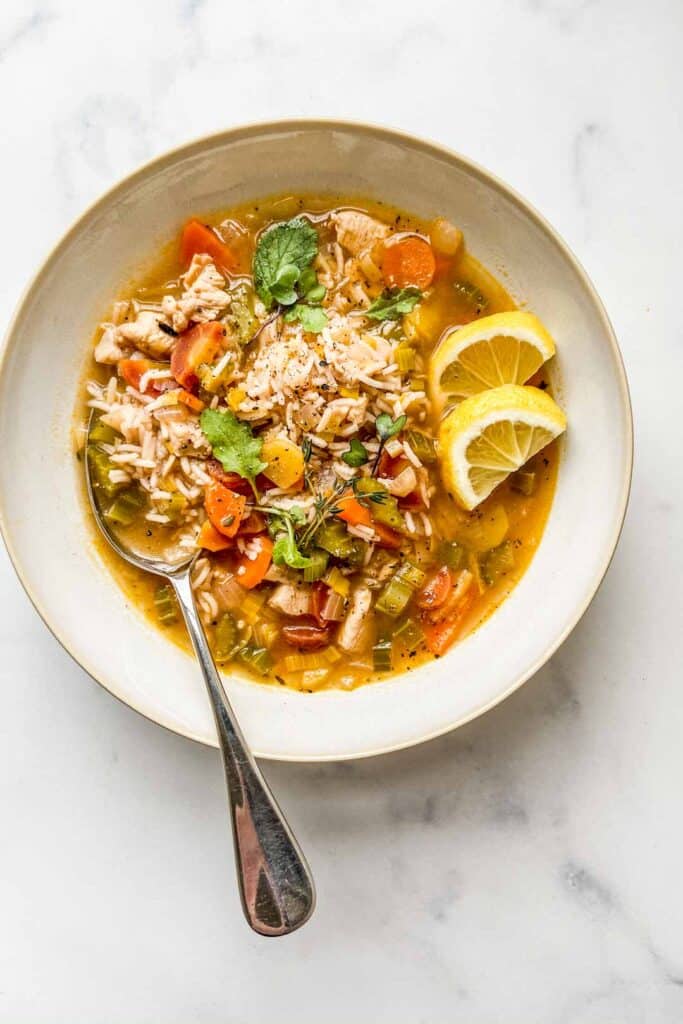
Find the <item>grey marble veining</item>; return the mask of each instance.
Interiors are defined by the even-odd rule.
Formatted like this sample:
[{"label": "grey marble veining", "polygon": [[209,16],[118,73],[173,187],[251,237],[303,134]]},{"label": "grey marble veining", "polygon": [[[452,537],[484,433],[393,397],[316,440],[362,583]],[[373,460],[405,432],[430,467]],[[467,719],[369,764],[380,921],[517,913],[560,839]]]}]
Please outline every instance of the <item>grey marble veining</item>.
[{"label": "grey marble veining", "polygon": [[[0,810],[0,1023],[10,1024],[260,1024],[272,1020],[338,1024],[675,1024],[683,1019],[683,913],[679,881],[683,850],[680,789],[683,770],[682,631],[680,397],[683,357],[678,275],[683,208],[681,115],[683,6],[676,0],[503,0],[321,5],[308,0],[227,5],[219,0],[125,1],[106,9],[78,0],[8,0],[0,13],[4,253],[0,306],[4,322],[35,265],[76,214],[121,176],[173,144],[242,121],[301,115],[325,115],[385,122],[444,142],[487,165],[527,196],[559,228],[593,277],[615,324],[629,371],[636,419],[637,461],[630,512],[615,560],[589,612],[550,663],[503,705],[452,734],[416,749],[361,763],[265,766],[311,859],[319,887],[319,909],[310,925],[283,943],[265,943],[245,931],[234,890],[221,777],[215,755],[147,723],[103,692],[76,667],[38,621],[2,553],[0,557]],[[214,882],[224,868],[225,892],[217,895]]]}]

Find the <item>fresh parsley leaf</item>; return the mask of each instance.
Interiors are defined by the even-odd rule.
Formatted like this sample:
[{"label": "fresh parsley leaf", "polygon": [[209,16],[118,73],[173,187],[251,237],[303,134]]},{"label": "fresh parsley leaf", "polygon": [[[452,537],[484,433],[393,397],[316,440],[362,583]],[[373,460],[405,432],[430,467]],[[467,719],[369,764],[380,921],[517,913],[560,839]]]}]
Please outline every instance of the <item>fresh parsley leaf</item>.
[{"label": "fresh parsley leaf", "polygon": [[422,293],[418,288],[411,286],[405,288],[385,290],[378,298],[374,300],[364,314],[368,318],[379,321],[395,321],[405,314],[411,312],[422,297]]},{"label": "fresh parsley leaf", "polygon": [[306,520],[306,514],[303,508],[294,504],[293,506],[286,510],[293,523],[297,525],[302,525]]},{"label": "fresh parsley leaf", "polygon": [[274,544],[272,556],[273,562],[277,565],[285,564],[294,569],[306,569],[311,563],[311,559],[300,552],[293,535],[287,534],[281,534]]},{"label": "fresh parsley leaf", "polygon": [[314,303],[312,304],[320,303],[326,295],[326,289],[322,284],[317,283],[303,293],[305,298],[308,303]]},{"label": "fresh parsley leaf", "polygon": [[[282,304],[289,305],[296,301],[296,295],[293,291],[293,285],[301,273],[309,267],[318,252],[318,235],[314,227],[303,217],[297,217],[289,221],[276,224],[268,228],[259,236],[253,260],[253,273],[256,291],[267,308],[271,307],[274,300]],[[297,278],[293,279],[291,268],[298,270]],[[282,294],[288,301],[283,301]]]},{"label": "fresh parsley leaf", "polygon": [[369,461],[369,456],[366,448],[357,438],[353,438],[350,442],[350,446],[348,451],[342,453],[341,458],[346,464],[352,467],[357,468],[365,464]]},{"label": "fresh parsley leaf", "polygon": [[225,471],[236,473],[249,481],[255,491],[255,479],[258,474],[267,468],[267,464],[260,459],[262,440],[254,436],[248,424],[240,422],[232,412],[207,409],[202,412],[200,419],[200,426],[210,445],[214,455],[221,463]]},{"label": "fresh parsley leaf", "polygon": [[290,322],[299,321],[306,332],[319,334],[327,325],[328,321],[326,313],[320,306],[312,306],[299,302],[288,310],[284,317],[285,321]]},{"label": "fresh parsley leaf", "polygon": [[382,413],[376,418],[375,425],[377,435],[381,442],[384,442],[396,435],[405,427],[407,420],[407,415],[400,415],[396,420],[392,420],[391,416],[386,413]]},{"label": "fresh parsley leaf", "polygon": [[318,280],[316,272],[311,266],[302,271],[299,280],[299,287],[302,295],[307,296],[309,291],[318,285]]}]

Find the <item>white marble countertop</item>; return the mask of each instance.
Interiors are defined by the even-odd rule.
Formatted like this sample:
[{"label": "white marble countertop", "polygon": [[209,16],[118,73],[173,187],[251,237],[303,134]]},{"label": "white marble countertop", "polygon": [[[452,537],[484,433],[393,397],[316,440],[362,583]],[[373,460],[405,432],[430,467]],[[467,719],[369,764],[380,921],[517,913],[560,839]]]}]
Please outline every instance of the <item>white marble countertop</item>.
[{"label": "white marble countertop", "polygon": [[137,164],[186,139],[240,122],[298,115],[329,115],[383,122],[444,142],[499,173],[545,213],[585,263],[613,319],[629,371],[636,421],[637,457],[630,513],[611,571],[585,618],[549,665],[506,703],[452,735],[414,750],[365,762],[316,766],[270,765],[266,768],[312,862],[320,891],[314,921],[286,941],[265,941],[248,933],[237,906],[221,772],[215,754],[154,727],[107,695],[70,660],[34,614],[3,552],[0,558],[0,814],[0,1021],[4,1024],[348,1024],[624,1024],[683,1020],[683,934],[681,790],[683,779],[682,622],[680,403],[683,347],[677,278],[683,212],[681,115],[683,6],[676,0],[501,0],[330,4],[177,0],[100,5],[79,0],[7,0],[0,14],[0,78],[2,150],[0,318],[4,323],[37,262],[85,204]]}]

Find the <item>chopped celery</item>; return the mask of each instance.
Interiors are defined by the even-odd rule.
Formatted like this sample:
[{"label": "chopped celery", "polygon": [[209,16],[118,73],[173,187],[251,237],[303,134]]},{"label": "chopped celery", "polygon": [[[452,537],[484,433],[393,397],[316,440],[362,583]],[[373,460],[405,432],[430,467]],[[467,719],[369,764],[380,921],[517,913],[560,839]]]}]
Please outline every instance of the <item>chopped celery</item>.
[{"label": "chopped celery", "polygon": [[481,558],[480,565],[482,578],[487,585],[491,586],[514,568],[515,563],[514,550],[511,541],[507,540],[498,546],[485,553]]},{"label": "chopped celery", "polygon": [[350,581],[338,568],[332,567],[326,574],[324,581],[334,592],[344,598],[348,597],[350,590]]},{"label": "chopped celery", "polygon": [[98,418],[94,423],[89,432],[88,437],[88,441],[93,444],[113,444],[119,435],[117,431],[112,427],[104,423],[102,419]]},{"label": "chopped celery", "polygon": [[259,325],[253,310],[253,292],[245,284],[241,284],[231,291],[231,303],[226,319],[226,323],[232,335],[240,345],[246,345],[254,335]]},{"label": "chopped celery", "polygon": [[400,344],[395,350],[394,355],[397,366],[400,373],[405,373],[414,368],[416,360],[416,354],[414,349],[408,345]]},{"label": "chopped celery", "polygon": [[210,394],[216,394],[221,392],[225,385],[229,384],[234,375],[234,368],[232,360],[224,360],[222,357],[218,364],[214,366],[204,363],[199,366],[197,370],[197,374],[201,387]]},{"label": "chopped celery", "polygon": [[373,657],[373,667],[375,671],[390,671],[392,668],[392,643],[390,638],[382,638],[372,647]]},{"label": "chopped celery", "polygon": [[423,433],[415,430],[408,430],[405,435],[405,440],[411,449],[422,463],[429,464],[436,462],[436,445],[434,440]]},{"label": "chopped celery", "polygon": [[216,661],[223,663],[232,659],[239,645],[238,636],[238,630],[235,621],[230,613],[225,612],[219,619],[216,625],[214,639],[214,650]]},{"label": "chopped celery", "polygon": [[279,633],[278,627],[274,622],[261,619],[261,620],[255,623],[253,629],[253,635],[255,643],[260,647],[271,648],[277,640]]},{"label": "chopped celery", "polygon": [[325,681],[329,673],[329,666],[323,668],[313,669],[304,671],[302,677],[302,688],[305,690],[314,690],[321,686]]},{"label": "chopped celery", "polygon": [[400,566],[394,577],[414,589],[419,589],[424,582],[426,577],[426,573],[411,563],[406,561]]},{"label": "chopped celery", "polygon": [[170,517],[171,522],[175,524],[179,523],[186,508],[188,503],[187,498],[178,492],[172,494],[171,498],[161,506],[162,513]]},{"label": "chopped celery", "polygon": [[489,305],[489,301],[482,291],[470,281],[456,281],[453,285],[455,291],[468,305],[475,307],[478,313],[485,312]]},{"label": "chopped celery", "polygon": [[351,546],[345,560],[351,567],[358,568],[364,565],[366,556],[369,546],[367,543],[358,538],[352,538]]},{"label": "chopped celery", "polygon": [[155,590],[154,601],[158,618],[161,624],[166,625],[173,624],[179,620],[178,608],[173,588],[168,584],[162,584]]},{"label": "chopped celery", "polygon": [[146,498],[139,486],[133,486],[120,493],[104,514],[105,518],[116,525],[126,527],[132,524],[146,504]]},{"label": "chopped celery", "polygon": [[254,625],[260,617],[262,607],[266,599],[266,593],[259,591],[249,590],[241,602],[239,609],[240,617],[244,618],[250,625]]},{"label": "chopped celery", "polygon": [[309,554],[310,564],[304,568],[303,573],[304,580],[307,582],[313,582],[321,578],[324,574],[327,568],[329,557],[328,552],[321,549],[313,549]]},{"label": "chopped celery", "polygon": [[416,650],[420,645],[423,639],[423,632],[418,621],[408,618],[401,623],[397,628],[394,634],[394,638],[406,648],[410,652]]},{"label": "chopped celery", "polygon": [[455,541],[449,541],[445,540],[440,543],[437,552],[437,556],[438,560],[453,570],[459,570],[465,567],[467,560],[467,553],[464,547]]},{"label": "chopped celery", "polygon": [[120,491],[127,486],[126,482],[113,483],[110,478],[109,472],[117,468],[104,451],[89,444],[87,451],[90,467],[91,477],[93,485],[108,497],[113,497]]},{"label": "chopped celery", "polygon": [[273,660],[268,650],[262,647],[258,647],[248,644],[241,648],[236,654],[243,663],[261,675],[267,675],[273,665]]},{"label": "chopped celery", "polygon": [[510,477],[511,486],[513,490],[526,496],[530,496],[535,492],[536,486],[536,473],[532,471],[519,470]]},{"label": "chopped celery", "polygon": [[409,388],[413,391],[421,391],[426,390],[426,379],[422,376],[413,376],[410,381]]},{"label": "chopped celery", "polygon": [[315,535],[315,544],[334,557],[342,559],[347,558],[353,549],[353,540],[342,523],[338,521],[324,522],[318,529]]},{"label": "chopped celery", "polygon": [[404,529],[404,519],[398,507],[397,499],[388,492],[385,486],[373,477],[363,477],[357,480],[355,490],[359,497],[367,496],[366,503],[374,520],[399,531]]},{"label": "chopped celery", "polygon": [[412,588],[395,576],[386,584],[376,603],[376,609],[381,612],[395,618],[399,616],[404,610],[413,594]]},{"label": "chopped celery", "polygon": [[282,664],[286,672],[292,672],[316,670],[323,668],[329,669],[330,662],[325,656],[324,651],[311,654],[294,654],[286,656],[283,660]]}]

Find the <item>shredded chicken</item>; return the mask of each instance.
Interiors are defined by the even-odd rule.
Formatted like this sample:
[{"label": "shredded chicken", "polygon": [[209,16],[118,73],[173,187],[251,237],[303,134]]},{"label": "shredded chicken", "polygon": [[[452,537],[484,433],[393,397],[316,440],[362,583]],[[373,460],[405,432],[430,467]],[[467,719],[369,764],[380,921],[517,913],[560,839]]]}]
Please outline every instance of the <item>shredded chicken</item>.
[{"label": "shredded chicken", "polygon": [[340,627],[337,637],[337,643],[340,648],[348,653],[356,652],[365,646],[367,636],[372,628],[372,617],[370,613],[372,602],[372,592],[367,586],[360,586],[355,591],[351,599],[351,605],[346,618]]},{"label": "shredded chicken", "polygon": [[408,465],[394,478],[380,478],[379,482],[384,485],[390,494],[400,497],[404,497],[412,493],[418,487],[418,482],[416,473],[412,466]]},{"label": "shredded chicken", "polygon": [[377,242],[387,237],[389,233],[389,227],[368,215],[355,210],[340,210],[333,214],[331,219],[335,226],[340,244],[354,256],[359,256],[367,251]]},{"label": "shredded chicken", "polygon": [[291,584],[283,583],[276,588],[268,602],[271,607],[287,615],[294,617],[309,614],[311,605],[311,593],[309,587],[298,587]]}]

